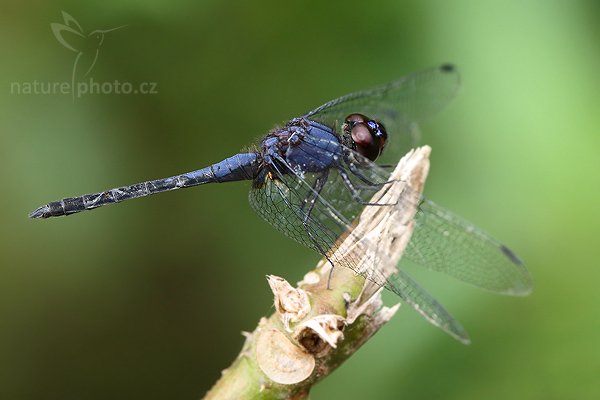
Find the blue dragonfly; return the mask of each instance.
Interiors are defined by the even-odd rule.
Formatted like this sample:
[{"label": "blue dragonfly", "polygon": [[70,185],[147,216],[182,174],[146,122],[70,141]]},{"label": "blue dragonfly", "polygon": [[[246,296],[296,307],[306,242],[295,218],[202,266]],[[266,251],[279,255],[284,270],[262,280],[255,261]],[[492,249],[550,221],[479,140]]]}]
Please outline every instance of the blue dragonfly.
[{"label": "blue dragonfly", "polygon": [[459,73],[453,65],[445,64],[412,74],[382,86],[349,94],[330,101],[270,132],[258,143],[255,151],[243,152],[196,171],[48,203],[33,211],[30,218],[44,218],[68,215],[114,203],[167,191],[206,184],[251,180],[250,203],[260,216],[285,235],[326,257],[333,267],[346,267],[398,295],[401,300],[412,307],[427,320],[463,343],[470,341],[465,329],[447,310],[406,273],[402,266],[406,259],[430,269],[442,272],[478,287],[506,295],[527,295],[531,290],[531,278],[519,257],[507,247],[478,228],[421,195],[416,205],[415,229],[395,275],[387,276],[381,270],[385,260],[375,259],[366,267],[351,257],[341,256],[336,252],[340,237],[351,232],[360,246],[377,246],[361,239],[361,232],[356,232],[353,222],[365,207],[389,207],[372,199],[390,180],[390,165],[395,165],[403,154],[414,145],[419,135],[419,123],[443,109],[454,97],[460,85]]}]

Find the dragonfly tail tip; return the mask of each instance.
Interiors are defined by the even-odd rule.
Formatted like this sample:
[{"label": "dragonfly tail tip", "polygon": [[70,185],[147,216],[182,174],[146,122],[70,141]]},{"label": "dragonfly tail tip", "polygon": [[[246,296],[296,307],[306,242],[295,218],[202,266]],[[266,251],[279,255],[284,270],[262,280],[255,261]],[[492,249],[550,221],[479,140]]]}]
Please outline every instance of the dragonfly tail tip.
[{"label": "dragonfly tail tip", "polygon": [[29,213],[29,218],[36,219],[42,218],[46,218],[50,215],[48,215],[49,209],[48,205],[44,205]]}]

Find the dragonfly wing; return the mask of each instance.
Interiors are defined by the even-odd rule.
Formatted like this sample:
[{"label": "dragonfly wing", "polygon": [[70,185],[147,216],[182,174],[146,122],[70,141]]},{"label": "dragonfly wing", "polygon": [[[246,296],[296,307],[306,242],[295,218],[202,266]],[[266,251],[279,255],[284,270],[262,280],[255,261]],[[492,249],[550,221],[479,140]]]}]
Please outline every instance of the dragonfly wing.
[{"label": "dragonfly wing", "polygon": [[527,270],[520,259],[508,248],[478,228],[427,199],[423,199],[419,206],[415,217],[416,225],[411,239],[405,253],[406,258],[430,269],[448,274],[458,279],[484,289],[500,293],[512,295],[525,295],[531,291],[531,279]]},{"label": "dragonfly wing", "polygon": [[[404,256],[427,267],[446,273],[462,280],[490,290],[513,294],[524,293],[529,287],[528,273],[512,252],[478,229],[456,217],[422,197],[409,193],[397,200],[405,204],[379,204],[377,195],[389,182],[390,172],[338,143],[328,143],[306,136],[303,145],[316,146],[321,154],[336,148],[329,156],[339,158],[341,163],[327,170],[326,182],[321,188],[317,181],[323,178],[323,173],[307,173],[295,170],[282,159],[273,165],[276,171],[272,178],[266,177],[263,182],[256,182],[250,194],[250,202],[262,217],[283,233],[304,245],[328,257],[334,265],[349,268],[369,280],[392,291],[429,321],[464,343],[468,343],[468,336],[460,324],[431,296],[401,270],[390,276],[388,258],[378,247],[378,242],[356,228],[356,219],[366,207],[416,207],[415,229],[407,247]],[[348,242],[352,243],[352,252],[339,251],[340,241],[345,246]],[[315,203],[309,213],[308,204]]]},{"label": "dragonfly wing", "polygon": [[398,270],[397,274],[391,276],[384,287],[396,294],[406,303],[412,307],[427,320],[434,325],[440,328],[458,340],[465,344],[470,344],[469,336],[460,323],[439,303],[402,270]]},{"label": "dragonfly wing", "polygon": [[[287,236],[328,257],[334,265],[349,268],[369,280],[392,291],[429,321],[463,342],[468,342],[468,337],[458,322],[436,301],[402,271],[391,274],[388,258],[379,247],[377,239],[369,237],[368,232],[361,232],[355,221],[365,207],[364,203],[378,201],[377,193],[389,183],[389,173],[348,148],[342,147],[340,154],[344,163],[327,171],[327,182],[321,187],[317,182],[323,175],[297,172],[282,160],[273,166],[278,170],[272,179],[267,178],[260,184],[255,184],[250,195],[250,202],[262,217]],[[340,148],[332,143],[324,144],[321,139],[306,137],[303,146],[318,146],[319,152]],[[410,195],[397,200],[401,202],[410,202],[407,206],[417,207]],[[374,203],[373,207],[400,207],[397,203],[392,204]],[[342,251],[339,246],[346,246],[353,251]],[[313,154],[317,150],[306,149]],[[308,203],[314,205],[309,211]]]},{"label": "dragonfly wing", "polygon": [[[261,182],[256,182],[250,192],[249,198],[252,206],[258,214],[275,228],[292,239],[328,258],[334,265],[348,268],[381,286],[385,285],[385,277],[380,270],[371,267],[375,262],[375,256],[372,250],[375,246],[359,232],[351,227],[351,220],[347,217],[355,213],[348,207],[344,209],[345,213],[337,209],[318,193],[318,179],[324,179],[321,174],[311,173],[297,173],[288,165],[282,163],[272,178],[268,177]],[[335,175],[332,170],[327,177],[327,187],[335,182]],[[342,250],[340,246],[342,237],[345,244]],[[350,236],[352,245],[348,245]]]},{"label": "dragonfly wing", "polygon": [[[477,227],[424,197],[420,196],[415,217],[415,227],[410,241],[405,251],[403,258],[430,269],[441,272],[478,287],[495,292],[510,295],[527,295],[531,290],[531,279],[527,270],[518,256],[505,246]],[[355,193],[362,202],[369,202],[380,186],[389,179],[390,172],[342,145],[346,166],[352,165],[353,173],[348,166],[345,170],[356,189]],[[364,207],[349,195],[349,191],[343,187],[342,180],[338,177],[320,194],[325,200],[343,213],[350,222],[358,216]],[[367,186],[357,177],[358,173],[377,186]],[[406,196],[401,201],[408,203],[413,196]]]},{"label": "dragonfly wing", "polygon": [[[305,204],[307,199],[312,195],[310,187],[314,184],[315,176],[309,176],[300,177],[293,175],[282,174],[274,179],[266,178],[259,187],[255,185],[251,190],[249,197],[251,205],[259,215],[280,232],[303,245],[313,250],[323,254],[332,247],[341,233],[347,227],[347,221],[340,218],[324,218],[320,213],[323,207],[318,207],[309,214]],[[301,180],[310,181],[305,184]]]},{"label": "dragonfly wing", "polygon": [[305,117],[332,127],[338,132],[342,132],[342,125],[349,114],[360,113],[383,123],[389,135],[385,149],[379,161],[383,163],[395,163],[409,150],[417,143],[419,134],[418,124],[439,112],[449,104],[456,94],[460,85],[460,75],[454,66],[446,64],[409,75],[385,85],[362,91],[351,93],[328,102],[306,114]]}]

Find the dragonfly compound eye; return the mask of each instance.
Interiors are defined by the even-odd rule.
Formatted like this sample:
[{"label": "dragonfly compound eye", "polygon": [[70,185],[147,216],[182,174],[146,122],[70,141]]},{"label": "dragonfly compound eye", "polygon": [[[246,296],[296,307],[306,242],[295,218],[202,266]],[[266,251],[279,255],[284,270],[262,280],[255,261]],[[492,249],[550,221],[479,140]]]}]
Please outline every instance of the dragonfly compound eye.
[{"label": "dragonfly compound eye", "polygon": [[388,137],[387,132],[383,124],[373,120],[368,120],[367,124],[373,136],[378,139],[380,149],[380,153],[382,152],[385,146]]},{"label": "dragonfly compound eye", "polygon": [[373,161],[380,155],[385,145],[387,137],[387,133],[383,125],[360,114],[352,114],[345,118],[344,132],[350,135],[356,147],[357,152],[372,161]]}]

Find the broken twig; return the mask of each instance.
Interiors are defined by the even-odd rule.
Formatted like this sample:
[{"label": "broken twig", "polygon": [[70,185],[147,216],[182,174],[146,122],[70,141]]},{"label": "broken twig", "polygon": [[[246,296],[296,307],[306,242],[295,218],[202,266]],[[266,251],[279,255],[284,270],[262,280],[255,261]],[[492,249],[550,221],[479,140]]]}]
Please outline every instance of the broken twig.
[{"label": "broken twig", "polygon": [[[380,286],[345,268],[337,268],[327,289],[330,264],[325,260],[321,260],[315,269],[308,272],[295,288],[282,278],[268,275],[268,282],[274,295],[275,311],[269,318],[262,317],[253,333],[245,333],[246,340],[240,353],[231,366],[223,371],[220,379],[206,395],[205,399],[279,399],[283,398],[300,399],[306,398],[312,386],[327,376],[355,352],[395,314],[399,306],[387,307],[383,306]],[[428,171],[430,148],[425,146],[410,152],[401,160],[391,176],[392,183],[388,185],[377,194],[379,201],[394,205],[379,207],[366,207],[356,222],[356,229],[376,239],[379,251],[382,247],[386,257],[386,266],[380,268],[386,278],[392,274],[410,238],[414,224],[413,219]],[[354,239],[350,236],[338,246],[337,251],[348,251]],[[413,196],[412,202],[397,201],[404,196]]]}]

